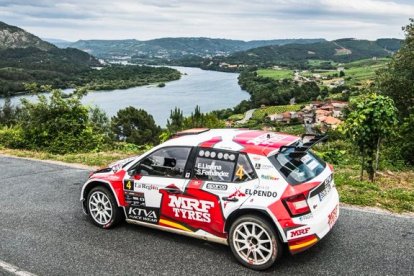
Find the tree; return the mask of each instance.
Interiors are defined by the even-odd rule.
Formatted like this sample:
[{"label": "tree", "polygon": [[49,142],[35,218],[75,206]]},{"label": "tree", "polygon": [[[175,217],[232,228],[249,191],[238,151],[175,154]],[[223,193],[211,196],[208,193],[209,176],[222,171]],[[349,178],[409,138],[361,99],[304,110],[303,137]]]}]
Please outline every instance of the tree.
[{"label": "tree", "polygon": [[358,97],[351,101],[350,106],[350,112],[343,126],[342,127],[345,133],[350,137],[357,147],[359,152],[361,155],[361,181],[363,177],[363,170],[365,169],[368,173],[370,181],[373,181],[378,165],[380,147],[382,142],[394,133],[394,129],[397,123],[396,110],[393,100],[391,98],[373,93],[369,93]]},{"label": "tree", "polygon": [[18,116],[20,112],[20,108],[12,105],[9,97],[7,97],[4,102],[3,107],[0,107],[0,125],[2,125],[10,127],[16,124],[18,119]]},{"label": "tree", "polygon": [[345,75],[345,73],[342,69],[339,73],[339,77],[344,77]]},{"label": "tree", "polygon": [[401,135],[402,139],[401,144],[400,150],[401,148],[401,154],[406,161],[407,162],[412,165],[414,165],[414,114],[411,114],[409,117],[405,118],[404,122],[401,127]]},{"label": "tree", "polygon": [[400,118],[404,118],[407,117],[414,112],[414,36],[414,19],[410,18],[410,24],[402,28],[405,32],[405,38],[400,49],[398,51],[392,58],[392,59],[386,68],[380,70],[377,78],[378,90],[383,94],[392,98],[398,108]]},{"label": "tree", "polygon": [[167,128],[170,133],[175,133],[183,129],[183,126],[184,118],[182,110],[179,108],[175,107],[175,109],[170,111],[170,119],[167,119]]},{"label": "tree", "polygon": [[110,121],[108,117],[105,112],[98,107],[94,106],[90,108],[89,113],[89,119],[93,128],[94,132],[103,134],[110,143],[111,130],[111,126]]},{"label": "tree", "polygon": [[139,145],[150,144],[155,144],[159,143],[159,135],[161,130],[160,127],[155,124],[153,117],[144,110],[135,108],[131,106],[124,109],[119,110],[116,116],[112,117],[111,128],[116,140],[120,141],[124,141],[135,144]]},{"label": "tree", "polygon": [[190,116],[185,118],[183,124],[183,128],[185,129],[196,128],[221,128],[225,127],[225,125],[224,121],[220,120],[214,112],[208,113],[205,114],[201,112],[200,107],[197,105],[194,112]]}]

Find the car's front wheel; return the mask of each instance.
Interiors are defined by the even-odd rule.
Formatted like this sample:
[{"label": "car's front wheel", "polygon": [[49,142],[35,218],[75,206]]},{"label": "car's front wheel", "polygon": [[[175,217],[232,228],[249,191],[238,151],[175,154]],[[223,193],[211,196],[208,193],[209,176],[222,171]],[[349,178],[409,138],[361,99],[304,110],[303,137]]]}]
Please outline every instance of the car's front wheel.
[{"label": "car's front wheel", "polygon": [[231,226],[229,236],[229,242],[231,249],[237,260],[245,266],[252,269],[259,270],[263,270],[272,266],[277,259],[281,256],[282,250],[281,244],[276,234],[276,229],[266,220],[258,216],[246,215],[237,219]]},{"label": "car's front wheel", "polygon": [[92,189],[89,193],[87,199],[87,205],[90,217],[93,223],[99,227],[104,228],[110,228],[116,225],[120,221],[122,214],[116,203],[115,199],[109,190],[104,187],[99,186]]}]

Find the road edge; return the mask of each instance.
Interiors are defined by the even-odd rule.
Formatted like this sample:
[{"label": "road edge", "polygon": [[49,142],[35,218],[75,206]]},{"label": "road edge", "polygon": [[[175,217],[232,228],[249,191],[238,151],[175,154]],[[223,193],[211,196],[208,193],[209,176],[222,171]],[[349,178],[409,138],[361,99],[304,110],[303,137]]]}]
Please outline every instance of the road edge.
[{"label": "road edge", "polygon": [[[366,206],[352,205],[344,203],[340,203],[341,208],[349,210],[354,210],[362,212],[378,214],[391,216],[403,218],[414,218],[414,212],[412,213],[407,212],[401,213],[396,213],[383,209],[375,207]],[[11,158],[27,160],[31,161],[40,162],[57,165],[69,167],[79,169],[92,171],[97,169],[99,167],[89,166],[85,165],[76,163],[69,163],[61,161],[52,160],[44,159],[40,159],[25,157],[21,157],[5,154],[0,154],[0,157],[4,157]]]},{"label": "road edge", "polygon": [[23,276],[36,276],[36,274],[31,273],[27,271],[25,271],[16,266],[1,260],[0,261],[0,270],[2,270],[14,275]]},{"label": "road edge", "polygon": [[69,163],[61,161],[45,159],[39,159],[27,157],[21,157],[7,154],[1,153],[0,152],[0,157],[12,158],[40,162],[57,165],[69,167],[78,169],[89,170],[95,170],[99,168],[96,166],[90,166],[77,163]]}]

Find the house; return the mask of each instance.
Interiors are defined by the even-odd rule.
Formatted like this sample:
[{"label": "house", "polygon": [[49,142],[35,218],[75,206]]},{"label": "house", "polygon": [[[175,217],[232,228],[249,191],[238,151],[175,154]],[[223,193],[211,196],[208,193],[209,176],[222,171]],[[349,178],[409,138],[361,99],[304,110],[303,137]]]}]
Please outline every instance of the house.
[{"label": "house", "polygon": [[290,123],[291,119],[291,113],[287,111],[288,112],[283,112],[282,114],[283,118],[282,121],[288,124]]},{"label": "house", "polygon": [[280,122],[283,120],[283,115],[281,114],[270,114],[272,115],[268,115],[268,116],[271,121],[275,121]]},{"label": "house", "polygon": [[317,109],[315,112],[316,117],[323,116],[330,116],[332,113],[333,112],[329,110]]},{"label": "house", "polygon": [[324,104],[324,105],[320,107],[320,109],[328,111],[332,111],[334,110],[334,106],[331,104]]},{"label": "house", "polygon": [[315,120],[315,123],[319,124],[325,121],[326,117],[327,116],[322,115],[321,116],[317,116]]},{"label": "house", "polygon": [[328,128],[335,129],[339,126],[338,125],[342,123],[342,121],[336,118],[331,116],[326,116],[323,122],[323,124]]},{"label": "house", "polygon": [[316,107],[317,108],[325,104],[324,103],[323,101],[312,101],[311,103],[312,107]]}]

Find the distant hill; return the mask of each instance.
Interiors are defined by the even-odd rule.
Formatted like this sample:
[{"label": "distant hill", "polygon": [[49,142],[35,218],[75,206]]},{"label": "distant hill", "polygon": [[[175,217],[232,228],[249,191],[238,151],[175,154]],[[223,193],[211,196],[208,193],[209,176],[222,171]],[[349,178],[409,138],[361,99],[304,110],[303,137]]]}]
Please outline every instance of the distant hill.
[{"label": "distant hill", "polygon": [[80,40],[69,45],[70,46],[87,52],[101,58],[111,59],[125,57],[137,57],[150,59],[154,58],[171,59],[177,59],[189,55],[193,55],[203,57],[209,57],[219,55],[228,55],[235,52],[263,46],[274,45],[282,45],[295,43],[298,44],[305,44],[326,41],[323,39],[285,39],[248,41],[225,39],[220,39],[197,37],[190,37],[188,38],[164,38],[142,41],[133,39],[123,40]]},{"label": "distant hill", "polygon": [[70,46],[73,42],[60,39],[48,38],[43,38],[43,40],[48,42],[58,47],[59,48],[66,48]]},{"label": "distant hill", "polygon": [[361,40],[346,38],[332,41],[325,41],[309,44],[298,44],[276,45],[260,47],[234,53],[225,57],[221,57],[217,56],[211,59],[203,60],[201,67],[210,68],[216,68],[224,65],[222,63],[229,64],[230,67],[236,65],[245,65],[265,67],[276,65],[291,65],[298,66],[305,65],[310,60],[329,60],[337,62],[349,62],[367,58],[391,56],[393,52],[398,51],[401,40],[395,39],[379,39],[375,41]]},{"label": "distant hill", "polygon": [[47,42],[42,40],[38,37],[25,31],[22,29],[15,26],[12,26],[0,21],[0,49],[19,48],[25,48],[32,47],[40,49],[45,51],[50,50],[56,48],[55,46]]},{"label": "distant hill", "polygon": [[12,92],[24,90],[23,82],[37,82],[47,84],[52,84],[57,86],[63,82],[74,78],[75,75],[89,70],[94,66],[100,66],[99,60],[89,54],[74,48],[61,49],[20,28],[0,22],[0,95]]},{"label": "distant hill", "polygon": [[[164,83],[181,78],[181,73],[173,68],[141,66],[103,65],[93,56],[76,48],[59,48],[17,27],[0,22],[0,97],[14,95],[25,90],[24,84],[35,82],[41,85],[50,85],[54,88],[64,88],[82,86],[95,90],[125,89],[132,87],[153,84]],[[49,40],[57,44],[66,41]]]}]

